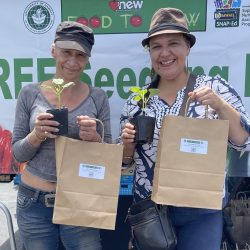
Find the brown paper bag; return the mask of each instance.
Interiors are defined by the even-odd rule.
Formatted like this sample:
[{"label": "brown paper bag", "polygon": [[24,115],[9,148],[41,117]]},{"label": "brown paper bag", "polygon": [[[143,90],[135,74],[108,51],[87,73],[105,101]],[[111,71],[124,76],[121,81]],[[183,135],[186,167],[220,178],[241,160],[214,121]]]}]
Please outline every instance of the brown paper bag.
[{"label": "brown paper bag", "polygon": [[229,122],[225,120],[201,119],[178,116],[167,116],[164,117],[160,133],[160,138],[158,146],[158,150],[153,183],[152,200],[159,204],[173,205],[178,206],[201,208],[222,209],[222,204],[227,147]]},{"label": "brown paper bag", "polygon": [[105,229],[115,229],[116,218],[120,183],[122,156],[123,149],[122,145],[88,142],[73,139],[61,136],[56,139],[56,154],[57,176],[57,184],[56,195],[53,218],[53,223],[71,225],[91,227]]}]

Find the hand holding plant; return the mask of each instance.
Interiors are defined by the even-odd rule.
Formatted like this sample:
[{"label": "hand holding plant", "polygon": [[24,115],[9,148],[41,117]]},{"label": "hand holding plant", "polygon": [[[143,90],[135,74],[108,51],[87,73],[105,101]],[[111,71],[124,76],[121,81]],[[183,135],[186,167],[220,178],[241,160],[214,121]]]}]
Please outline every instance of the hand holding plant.
[{"label": "hand holding plant", "polygon": [[53,114],[53,120],[57,121],[59,124],[58,129],[60,130],[59,131],[54,133],[54,134],[59,135],[64,135],[68,133],[68,109],[64,107],[61,103],[61,95],[64,89],[70,86],[76,84],[72,82],[64,83],[63,79],[57,78],[59,79],[54,79],[52,80],[52,84],[42,84],[41,87],[46,89],[50,90],[55,93],[56,96],[58,101],[57,106],[57,108],[50,109],[45,112]]},{"label": "hand holding plant", "polygon": [[135,116],[130,119],[129,118],[129,122],[135,126],[136,133],[135,138],[135,142],[139,144],[150,143],[152,142],[154,133],[155,123],[155,117],[146,116],[146,108],[149,98],[159,93],[159,90],[154,88],[144,89],[143,89],[139,87],[133,87],[129,89],[131,90],[130,91],[136,94],[135,95],[132,99],[143,104],[141,105],[140,105],[142,109],[142,115]]}]

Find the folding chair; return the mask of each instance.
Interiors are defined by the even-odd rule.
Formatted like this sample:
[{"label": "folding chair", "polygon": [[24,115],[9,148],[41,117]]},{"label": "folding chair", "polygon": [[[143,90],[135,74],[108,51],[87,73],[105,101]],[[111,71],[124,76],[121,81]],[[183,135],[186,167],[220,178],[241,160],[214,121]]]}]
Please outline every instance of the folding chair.
[{"label": "folding chair", "polygon": [[11,250],[17,250],[16,245],[14,231],[13,227],[12,218],[9,210],[1,201],[0,203],[0,208],[5,214],[7,221],[8,230],[9,234]]}]

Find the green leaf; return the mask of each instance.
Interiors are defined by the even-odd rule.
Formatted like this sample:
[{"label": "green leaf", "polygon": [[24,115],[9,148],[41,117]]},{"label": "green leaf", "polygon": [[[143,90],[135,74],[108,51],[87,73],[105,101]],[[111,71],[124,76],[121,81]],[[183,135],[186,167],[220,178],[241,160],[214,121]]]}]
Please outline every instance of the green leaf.
[{"label": "green leaf", "polygon": [[[136,94],[133,98],[133,100],[138,101],[142,100],[142,109],[145,110],[147,102],[148,102],[149,98],[150,97],[158,94],[159,93],[158,89],[153,88],[149,89],[142,89],[139,87],[132,87],[131,86],[130,91]],[[149,96],[145,95],[149,92]]]},{"label": "green leaf", "polygon": [[140,93],[141,92],[141,88],[139,87],[131,87],[129,90],[134,93]]},{"label": "green leaf", "polygon": [[56,79],[55,77],[53,80],[52,78],[52,85],[48,85],[44,84],[41,85],[41,88],[44,88],[49,89],[53,91],[57,97],[58,101],[58,107],[61,108],[61,102],[60,104],[61,98],[61,94],[65,88],[69,87],[70,86],[76,84],[73,82],[64,83],[64,80],[60,78]]},{"label": "green leaf", "polygon": [[56,79],[53,79],[52,82],[57,85],[62,85],[64,82],[64,80],[60,78]]},{"label": "green leaf", "polygon": [[63,85],[63,89],[64,89],[72,85],[74,85],[74,82],[69,82]]},{"label": "green leaf", "polygon": [[138,101],[140,101],[142,99],[141,96],[138,95],[134,97],[133,100]]},{"label": "green leaf", "polygon": [[143,91],[142,89],[140,94],[144,96],[148,91],[147,89],[143,89]]},{"label": "green leaf", "polygon": [[150,88],[149,90],[150,94],[149,96],[151,97],[157,95],[159,92],[159,90],[154,88]]}]

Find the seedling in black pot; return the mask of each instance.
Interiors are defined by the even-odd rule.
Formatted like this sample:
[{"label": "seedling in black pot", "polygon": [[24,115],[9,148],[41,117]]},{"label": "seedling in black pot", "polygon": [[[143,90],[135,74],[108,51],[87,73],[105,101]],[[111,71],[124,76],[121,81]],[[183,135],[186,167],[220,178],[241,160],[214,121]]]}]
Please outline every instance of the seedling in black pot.
[{"label": "seedling in black pot", "polygon": [[142,115],[137,116],[130,119],[130,123],[134,125],[135,126],[136,134],[135,142],[139,144],[150,143],[152,142],[154,133],[155,123],[155,117],[153,117],[147,116],[146,108],[149,98],[153,96],[158,94],[159,90],[154,88],[146,89],[142,89],[139,87],[133,87],[129,90],[136,94],[134,98],[133,97],[134,100],[139,102],[140,100],[142,103]]},{"label": "seedling in black pot", "polygon": [[52,85],[44,84],[41,85],[42,88],[48,89],[54,92],[57,98],[58,102],[57,108],[47,110],[46,112],[53,114],[53,120],[57,121],[60,125],[58,127],[59,131],[56,133],[54,134],[61,135],[66,135],[68,132],[68,109],[61,104],[61,95],[64,89],[75,84],[72,82],[64,83],[64,80],[59,78],[60,79],[53,79],[52,81]]}]

